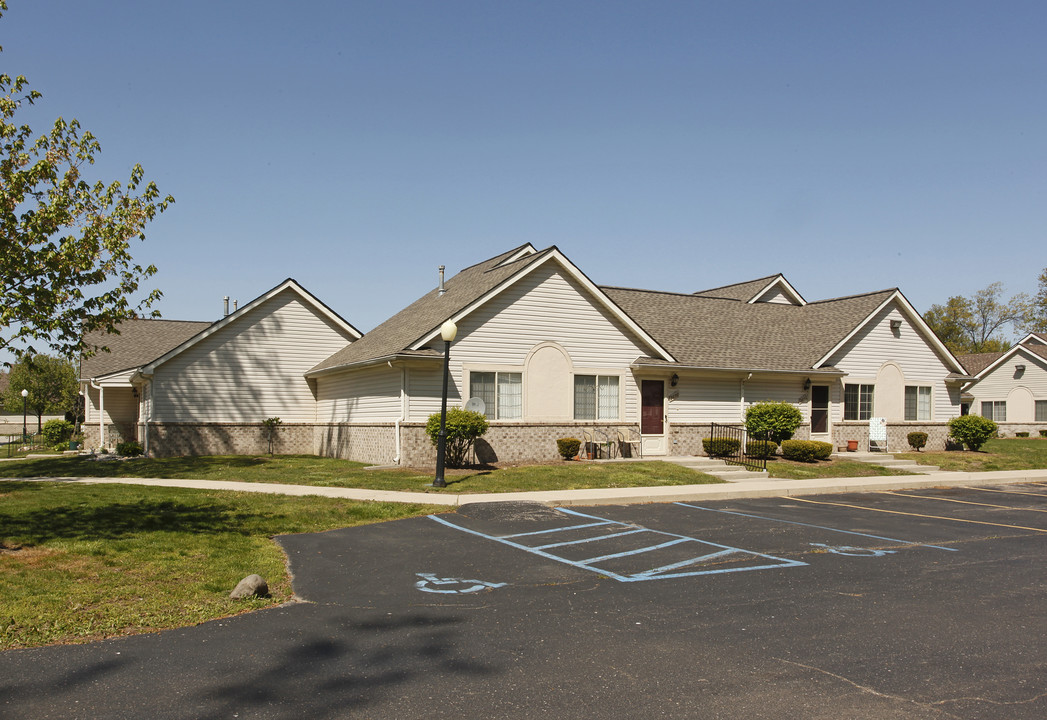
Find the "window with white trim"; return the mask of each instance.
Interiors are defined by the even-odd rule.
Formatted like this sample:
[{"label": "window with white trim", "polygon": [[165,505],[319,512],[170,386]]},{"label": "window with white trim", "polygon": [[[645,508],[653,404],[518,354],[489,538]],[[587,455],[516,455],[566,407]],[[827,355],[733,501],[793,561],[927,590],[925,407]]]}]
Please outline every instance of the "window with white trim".
[{"label": "window with white trim", "polygon": [[480,398],[485,404],[485,415],[490,419],[520,419],[522,415],[522,372],[470,372],[470,397]]},{"label": "window with white trim", "polygon": [[1047,400],[1035,400],[1035,422],[1047,422]]},{"label": "window with white trim", "polygon": [[905,386],[904,409],[904,419],[907,421],[931,421],[932,393],[932,388],[929,386]]},{"label": "window with white trim", "polygon": [[869,420],[872,416],[874,386],[863,384],[845,384],[844,393],[844,420]]},{"label": "window with white trim", "polygon": [[981,401],[981,416],[997,422],[1006,422],[1006,401]]},{"label": "window with white trim", "polygon": [[619,376],[583,375],[574,375],[574,419],[579,420],[617,420],[620,416],[620,395],[619,391],[620,381]]}]

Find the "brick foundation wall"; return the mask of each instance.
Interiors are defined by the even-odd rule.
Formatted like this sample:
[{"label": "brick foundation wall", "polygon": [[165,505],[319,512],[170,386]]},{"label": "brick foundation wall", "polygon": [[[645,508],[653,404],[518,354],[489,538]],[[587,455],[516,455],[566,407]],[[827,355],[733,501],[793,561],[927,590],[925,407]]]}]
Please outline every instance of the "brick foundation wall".
[{"label": "brick foundation wall", "polygon": [[[148,423],[148,446],[150,456],[163,457],[202,455],[262,455],[268,452],[267,429],[260,423]],[[313,454],[314,425],[308,424],[285,424],[276,427],[274,435],[274,454]],[[145,427],[140,429],[140,441],[145,439]]]},{"label": "brick foundation wall", "polygon": [[105,443],[99,443],[99,427],[97,423],[83,423],[80,428],[84,438],[83,448],[88,449],[94,449],[102,446],[113,449],[118,443],[136,439],[134,426],[113,424],[105,424]]},{"label": "brick foundation wall", "polygon": [[999,429],[997,434],[1001,437],[1015,437],[1017,432],[1028,432],[1030,437],[1039,437],[1040,430],[1047,430],[1047,423],[1042,422],[1038,423],[1016,423],[1002,422],[998,423]]},{"label": "brick foundation wall", "polygon": [[395,424],[363,425],[340,424],[315,426],[313,438],[313,452],[321,456],[345,459],[379,465],[395,464],[396,448],[395,437],[396,433]]},{"label": "brick foundation wall", "polygon": [[[515,423],[502,425],[492,424],[487,433],[474,444],[474,460],[480,463],[494,463],[498,462],[517,463],[554,461],[560,459],[555,441],[560,438],[571,437],[581,440],[583,430],[592,431],[594,427],[593,423],[582,424],[560,423]],[[425,431],[425,425],[421,423],[406,423],[401,426],[401,464],[410,467],[434,467],[436,460],[436,450]],[[618,429],[625,433],[630,425],[618,423],[596,424],[595,429],[603,431],[611,438],[616,438]]]},{"label": "brick foundation wall", "polygon": [[[924,451],[942,451],[946,449],[946,442],[949,432],[948,423],[900,422],[887,425],[888,452],[912,452],[906,436],[912,432],[925,432],[929,436]],[[850,439],[858,441],[858,451],[865,452],[869,451],[869,429],[867,421],[837,423],[833,425],[833,443],[836,448],[844,447]]]}]

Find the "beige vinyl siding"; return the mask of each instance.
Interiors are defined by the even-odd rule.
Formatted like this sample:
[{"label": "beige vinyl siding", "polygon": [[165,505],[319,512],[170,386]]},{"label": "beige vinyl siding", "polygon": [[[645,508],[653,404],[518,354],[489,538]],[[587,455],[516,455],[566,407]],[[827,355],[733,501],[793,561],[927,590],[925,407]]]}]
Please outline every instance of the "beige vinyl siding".
[{"label": "beige vinyl siding", "polygon": [[[1007,401],[1007,422],[1031,422],[1034,418],[1035,400],[1047,400],[1047,361],[1033,354],[1019,348],[1014,355],[1010,357],[970,388],[969,392],[976,399],[971,405],[971,414],[981,414],[980,402],[985,401]],[[1025,365],[1025,370],[1016,378],[1015,365]]]},{"label": "beige vinyl siding", "polygon": [[[945,378],[951,371],[943,359],[928,343],[893,301],[878,313],[826,363],[847,372],[841,383],[874,384],[882,366],[889,361],[897,365],[904,376],[903,385],[930,386],[932,390],[932,421],[942,422],[959,415],[959,395],[957,389],[946,387]],[[842,421],[843,404],[833,403],[832,422]],[[901,325],[896,334],[890,327],[890,320],[901,320]],[[898,398],[896,404],[904,408],[903,398]],[[902,416],[888,420],[903,420]]]},{"label": "beige vinyl siding", "polygon": [[736,423],[742,420],[741,393],[741,377],[732,378],[721,375],[705,377],[682,376],[676,388],[666,387],[667,392],[678,391],[679,395],[677,399],[667,404],[667,414],[669,422],[686,423]]},{"label": "beige vinyl siding", "polygon": [[757,302],[771,303],[778,304],[785,304],[794,305],[796,304],[790,297],[786,295],[784,291],[777,287],[776,286],[755,301]]},{"label": "beige vinyl siding", "polygon": [[[408,419],[424,421],[432,414],[440,411],[442,392],[442,362],[434,362],[432,367],[412,367],[408,369],[407,383],[409,402],[407,413]],[[460,393],[461,381],[454,376],[454,363],[448,386],[448,407],[463,406],[465,401]],[[452,359],[456,353],[457,346],[452,343]]]},{"label": "beige vinyl siding", "polygon": [[[549,342],[558,344],[569,356],[574,374],[619,374],[623,388],[623,419],[638,419],[638,390],[629,368],[633,361],[652,352],[639,342],[628,329],[572,279],[552,264],[545,264],[473,312],[459,323],[458,336],[451,349],[451,371],[456,390],[462,393],[463,365],[473,369],[487,367],[524,372],[523,383],[527,385],[528,380],[524,365],[531,350],[540,343]],[[433,373],[411,377],[411,419],[423,419],[428,412],[439,411],[440,382],[439,367],[435,367]],[[431,346],[443,348],[438,338]],[[526,406],[523,419],[528,420]]]},{"label": "beige vinyl siding", "polygon": [[317,420],[321,422],[349,423],[356,422],[391,421],[399,419],[402,413],[401,388],[401,375],[403,371],[399,368],[381,365],[348,372],[343,372],[317,378]]},{"label": "beige vinyl siding", "polygon": [[316,415],[315,400],[303,374],[317,363],[345,346],[349,338],[329,320],[305,305],[293,290],[288,288],[156,368],[153,380],[154,422],[259,422],[267,417],[278,416],[285,422],[314,422]]},{"label": "beige vinyl siding", "polygon": [[[137,407],[137,401],[133,395],[133,389],[129,386],[104,386],[104,422],[126,424],[134,421]],[[99,420],[99,390],[87,386],[87,401],[85,405],[85,423],[92,423],[97,424]]]}]

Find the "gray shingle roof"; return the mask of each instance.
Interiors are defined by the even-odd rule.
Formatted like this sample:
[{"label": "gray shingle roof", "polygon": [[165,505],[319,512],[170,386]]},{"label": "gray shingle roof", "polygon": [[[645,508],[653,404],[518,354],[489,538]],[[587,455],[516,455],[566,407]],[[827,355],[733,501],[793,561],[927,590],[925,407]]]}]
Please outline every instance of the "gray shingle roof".
[{"label": "gray shingle roof", "polygon": [[[809,369],[897,290],[891,289],[867,294],[810,303],[804,306],[766,303],[749,304],[744,300],[609,287],[601,287],[605,293],[676,358],[680,364],[695,367],[801,371]],[[755,281],[762,289],[770,279]]]},{"label": "gray shingle roof", "polygon": [[958,355],[957,358],[970,375],[976,375],[1007,353],[1005,352],[992,352],[990,353],[979,353],[963,355]]},{"label": "gray shingle roof", "polygon": [[122,322],[119,326],[119,334],[96,332],[87,334],[84,339],[88,347],[109,347],[109,352],[102,351],[81,360],[81,378],[95,378],[139,367],[163,355],[211,325],[209,322],[145,319],[135,319]]},{"label": "gray shingle roof", "polygon": [[759,292],[766,287],[774,280],[782,276],[778,274],[758,279],[695,292],[693,295],[705,297],[710,297],[739,300],[747,303]]},{"label": "gray shingle roof", "polygon": [[[461,271],[445,283],[446,292],[442,295],[434,289],[359,339],[323,361],[310,370],[308,374],[402,354],[448,319],[478,300],[507,279],[529,267],[553,251],[554,247],[526,255],[511,262],[504,262],[530,245],[522,245],[514,249]],[[422,356],[432,355],[434,351],[421,349],[410,353]]]}]

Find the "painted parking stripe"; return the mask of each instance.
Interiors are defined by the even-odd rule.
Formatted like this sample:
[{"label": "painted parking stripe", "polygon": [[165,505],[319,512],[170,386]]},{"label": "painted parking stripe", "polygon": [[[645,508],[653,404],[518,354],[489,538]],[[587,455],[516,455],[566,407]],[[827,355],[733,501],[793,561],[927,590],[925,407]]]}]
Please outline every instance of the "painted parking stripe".
[{"label": "painted parking stripe", "polygon": [[[774,556],[710,542],[686,536],[663,532],[598,517],[563,508],[556,508],[559,513],[599,522],[588,522],[538,531],[501,536],[488,534],[450,522],[443,516],[430,514],[429,518],[450,528],[495,541],[538,556],[574,567],[587,570],[623,582],[635,582],[642,581],[804,566],[807,562]],[[625,535],[651,535],[651,543],[629,550],[599,555],[583,559],[573,559],[551,551],[624,536]],[[603,565],[610,561],[626,558],[657,558],[661,549],[693,547],[694,555],[671,563],[665,563],[627,574],[613,570]],[[522,543],[518,539],[575,530],[598,528],[610,526],[620,526],[624,531],[540,546],[532,546]],[[710,569],[682,570],[702,563],[735,559],[742,561],[753,558],[766,561],[761,564]]]},{"label": "painted parking stripe", "polygon": [[793,496],[784,499],[822,505],[845,507],[855,509],[899,515],[974,524],[1025,530],[1042,533],[1047,533],[1047,529],[981,521],[944,516],[940,516],[891,510],[849,504],[810,500],[810,499]]},{"label": "painted parking stripe", "polygon": [[1020,495],[1036,497],[1047,498],[1047,493],[1031,492],[1026,492],[1014,490],[1003,490],[995,488],[985,488],[969,486],[965,489],[975,490],[985,492]]},{"label": "painted parking stripe", "polygon": [[700,506],[682,502],[677,502],[673,504],[694,509],[763,520],[773,522],[795,525],[839,533],[853,535],[918,547],[922,547],[957,552],[957,548],[946,547],[908,540],[904,540],[841,529],[788,520],[762,515],[744,513]]},{"label": "painted parking stripe", "polygon": [[949,502],[1001,509],[1029,512],[1047,512],[1047,509],[1029,508],[1017,508],[1010,506],[961,500],[954,498],[950,498],[934,496],[929,496],[917,495],[892,491],[879,491],[880,493],[905,498],[911,498],[942,501]]}]

